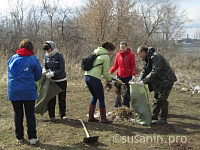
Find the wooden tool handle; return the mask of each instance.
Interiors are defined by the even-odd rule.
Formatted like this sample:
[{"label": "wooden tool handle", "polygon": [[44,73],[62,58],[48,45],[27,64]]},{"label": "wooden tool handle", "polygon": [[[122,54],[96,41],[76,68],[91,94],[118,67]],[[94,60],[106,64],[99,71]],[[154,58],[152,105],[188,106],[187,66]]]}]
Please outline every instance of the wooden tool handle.
[{"label": "wooden tool handle", "polygon": [[87,137],[88,139],[90,136],[82,120],[80,119],[79,119],[83,127]]}]

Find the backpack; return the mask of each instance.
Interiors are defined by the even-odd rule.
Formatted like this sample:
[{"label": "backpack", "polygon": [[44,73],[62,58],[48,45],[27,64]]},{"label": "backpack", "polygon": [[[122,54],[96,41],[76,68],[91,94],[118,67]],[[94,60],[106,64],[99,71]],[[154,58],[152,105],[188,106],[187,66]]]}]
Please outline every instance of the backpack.
[{"label": "backpack", "polygon": [[103,64],[103,63],[95,65],[96,66],[93,66],[94,62],[99,55],[97,55],[93,53],[91,54],[86,57],[82,59],[81,66],[82,70],[87,71],[91,70],[92,68]]}]

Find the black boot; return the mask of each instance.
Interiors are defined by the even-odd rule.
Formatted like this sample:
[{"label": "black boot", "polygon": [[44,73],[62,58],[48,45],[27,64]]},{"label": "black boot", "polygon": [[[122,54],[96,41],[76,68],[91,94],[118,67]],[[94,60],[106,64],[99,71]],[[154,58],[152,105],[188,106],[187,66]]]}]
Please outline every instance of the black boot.
[{"label": "black boot", "polygon": [[158,116],[161,109],[161,105],[160,101],[156,100],[155,99],[153,110],[152,116],[152,120],[158,120]]},{"label": "black boot", "polygon": [[161,118],[152,124],[157,125],[167,124],[167,119],[165,118]]},{"label": "black boot", "polygon": [[167,119],[168,115],[168,101],[166,100],[164,100],[162,104],[161,113],[161,118],[163,118]]},{"label": "black boot", "polygon": [[162,102],[161,113],[161,118],[153,124],[157,125],[167,124],[168,108],[168,101],[167,100],[163,100]]}]

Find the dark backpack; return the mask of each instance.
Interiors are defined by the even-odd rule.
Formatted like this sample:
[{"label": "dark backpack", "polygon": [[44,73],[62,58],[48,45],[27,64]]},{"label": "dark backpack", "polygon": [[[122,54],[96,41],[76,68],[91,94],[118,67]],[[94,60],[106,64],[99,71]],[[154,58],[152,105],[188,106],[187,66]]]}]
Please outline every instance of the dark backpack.
[{"label": "dark backpack", "polygon": [[91,70],[93,67],[98,66],[103,64],[103,63],[95,65],[96,66],[93,66],[94,62],[99,55],[97,55],[93,53],[91,54],[86,57],[82,59],[81,66],[82,70],[87,71]]}]

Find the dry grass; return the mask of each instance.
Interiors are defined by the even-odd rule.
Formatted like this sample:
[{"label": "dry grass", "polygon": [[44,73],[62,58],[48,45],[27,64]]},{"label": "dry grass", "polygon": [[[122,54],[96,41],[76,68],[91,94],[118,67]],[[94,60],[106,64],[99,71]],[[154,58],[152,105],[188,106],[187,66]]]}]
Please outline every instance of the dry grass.
[{"label": "dry grass", "polygon": [[[90,95],[88,90],[85,86],[85,82],[68,81],[67,100],[67,120],[60,120],[56,111],[58,120],[55,123],[49,122],[47,114],[43,116],[37,115],[37,130],[40,141],[36,146],[32,146],[26,141],[24,144],[18,144],[15,139],[14,130],[13,112],[10,101],[7,101],[6,89],[3,89],[0,94],[0,104],[1,108],[0,112],[1,116],[0,121],[1,128],[0,129],[1,134],[0,139],[0,149],[10,149],[14,150],[21,149],[25,150],[28,149],[42,150],[43,149],[47,150],[81,149],[182,149],[199,149],[200,147],[199,141],[200,137],[199,131],[200,125],[200,119],[199,115],[200,111],[200,105],[198,102],[199,94],[192,95],[191,93],[183,93],[173,90],[169,99],[170,101],[168,125],[147,127],[137,125],[132,122],[115,122],[112,124],[88,123],[87,120],[88,107],[90,99]],[[82,141],[85,135],[82,127],[78,119],[80,118],[83,120],[90,133],[92,136],[96,135],[100,136],[99,141],[93,145],[84,144]],[[109,92],[105,91],[107,111],[111,111],[113,109],[115,96],[114,91]],[[115,141],[115,136],[121,136],[121,141]],[[147,141],[147,137],[155,139]],[[152,100],[152,94],[150,94],[151,102]],[[27,135],[25,132],[25,138],[27,139]],[[168,144],[170,139],[172,143]],[[158,138],[162,137],[163,141]],[[136,138],[133,141],[132,138]],[[176,138],[174,142],[172,141]],[[58,111],[58,108],[55,109]]]},{"label": "dry grass", "polygon": [[[183,93],[179,91],[180,88],[187,86],[189,82],[195,82],[195,84],[199,84],[198,76],[199,72],[197,69],[198,64],[200,65],[197,56],[192,56],[195,58],[187,61],[193,60],[189,63],[197,63],[193,67],[186,70],[183,63],[188,59],[186,57],[182,62],[183,57],[178,56],[170,60],[170,62],[175,69],[178,80],[169,98],[169,125],[146,127],[137,125],[131,122],[114,122],[113,124],[89,123],[87,121],[88,106],[91,96],[83,80],[83,73],[80,69],[79,64],[75,63],[77,61],[67,62],[68,83],[67,96],[67,120],[63,120],[57,119],[56,123],[49,122],[47,113],[43,117],[37,114],[37,126],[38,136],[40,140],[38,144],[35,146],[30,145],[27,139],[27,134],[25,133],[26,142],[22,144],[17,143],[14,133],[13,110],[11,104],[7,99],[6,74],[4,68],[0,70],[1,74],[0,78],[1,82],[0,87],[1,88],[0,93],[0,134],[1,132],[0,141],[0,149],[11,150],[16,150],[20,149],[25,150],[31,149],[38,150],[46,150],[91,149],[132,149],[175,149],[173,150],[182,149],[200,149],[200,143],[199,145],[200,135],[199,129],[200,127],[200,121],[199,112],[200,114],[199,94],[192,94],[188,92]],[[100,136],[98,142],[93,145],[84,144],[82,141],[85,135],[82,127],[78,119],[83,119],[87,128],[92,136],[96,135]],[[109,111],[113,110],[115,94],[113,90],[110,92],[105,91],[106,102],[107,110]],[[149,136],[155,139],[153,141],[145,139]],[[114,140],[117,135],[121,137],[119,141]],[[150,93],[150,99],[152,103],[153,96],[152,93]],[[163,142],[155,138],[163,137]],[[176,138],[174,142],[169,144],[169,140],[173,140]],[[58,117],[58,108],[56,108],[57,112],[56,113]],[[186,137],[188,141],[184,141]]]}]

